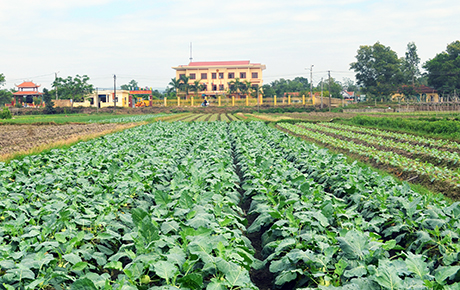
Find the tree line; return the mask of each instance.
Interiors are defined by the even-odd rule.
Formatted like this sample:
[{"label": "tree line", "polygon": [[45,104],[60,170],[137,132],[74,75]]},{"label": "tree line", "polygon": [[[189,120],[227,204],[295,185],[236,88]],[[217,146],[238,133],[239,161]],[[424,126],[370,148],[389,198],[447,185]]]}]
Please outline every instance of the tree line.
[{"label": "tree line", "polygon": [[393,93],[402,93],[408,96],[418,94],[417,88],[422,85],[427,85],[438,91],[442,96],[456,96],[460,87],[460,41],[455,41],[447,45],[447,50],[439,53],[433,58],[425,62],[422,67],[426,72],[422,74],[420,70],[420,61],[415,43],[411,42],[407,44],[406,52],[404,57],[398,58],[397,54],[390,47],[377,42],[373,46],[366,45],[360,46],[357,52],[356,61],[350,64],[350,69],[354,71],[357,84],[361,87],[361,91],[373,97],[385,99],[390,97]]},{"label": "tree line", "polygon": [[[447,45],[447,49],[421,65],[416,46],[413,42],[408,43],[404,57],[398,57],[397,53],[389,47],[377,42],[372,45],[364,45],[360,46],[355,57],[356,61],[350,64],[350,70],[355,72],[356,83],[349,79],[345,79],[341,82],[333,78],[321,82],[311,87],[314,93],[323,92],[323,96],[330,96],[340,98],[343,90],[358,92],[365,94],[370,98],[389,99],[393,93],[402,93],[409,96],[418,94],[417,89],[420,85],[426,85],[435,89],[443,96],[458,96],[460,89],[460,41],[457,40]],[[231,94],[270,97],[276,96],[281,97],[290,92],[298,92],[307,96],[310,92],[310,81],[304,77],[297,77],[291,80],[282,78],[261,86],[253,85],[248,81],[237,78],[229,82],[227,94]],[[59,99],[71,99],[75,101],[81,101],[89,94],[93,93],[95,89],[93,85],[89,83],[90,78],[86,75],[73,77],[56,78],[47,94],[53,96],[57,94]],[[166,97],[175,97],[179,91],[188,95],[192,92],[196,95],[205,89],[198,79],[191,82],[189,77],[183,76],[178,79],[172,78],[164,92],[153,90],[152,94],[155,99],[160,99]],[[5,75],[0,72],[0,106],[11,102],[15,89],[1,89],[5,82]],[[127,84],[121,85],[121,89],[128,90],[133,90],[139,87],[138,81],[132,80]],[[137,97],[149,97],[148,93]],[[421,67],[426,71],[421,73]]]}]

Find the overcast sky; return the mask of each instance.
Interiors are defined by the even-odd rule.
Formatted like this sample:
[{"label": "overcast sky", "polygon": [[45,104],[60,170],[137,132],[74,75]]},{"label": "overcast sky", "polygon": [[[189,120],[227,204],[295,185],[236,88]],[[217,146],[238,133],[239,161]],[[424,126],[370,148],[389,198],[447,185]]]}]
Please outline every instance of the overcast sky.
[{"label": "overcast sky", "polygon": [[391,0],[371,1],[349,0],[237,0],[227,1],[189,0],[150,1],[144,0],[0,0],[0,72],[6,76],[7,82],[5,88],[10,88],[26,79],[50,88],[55,72],[61,77],[87,74],[95,87],[104,88],[113,87],[113,74],[117,74],[117,86],[128,83],[133,78],[142,86],[165,88],[176,72],[170,67],[189,63],[191,41],[193,45],[193,61],[244,60],[265,64],[267,68],[263,73],[264,84],[280,78],[292,79],[297,76],[310,77],[310,67],[313,63],[313,80],[315,84],[327,76],[327,71],[331,70],[331,76],[341,81],[344,77],[354,79],[354,73],[349,70],[349,64],[355,60],[356,53],[360,45],[372,45],[378,41],[396,51],[399,57],[403,57],[408,42],[415,42],[422,63],[446,49],[447,44],[460,39],[460,0]]}]

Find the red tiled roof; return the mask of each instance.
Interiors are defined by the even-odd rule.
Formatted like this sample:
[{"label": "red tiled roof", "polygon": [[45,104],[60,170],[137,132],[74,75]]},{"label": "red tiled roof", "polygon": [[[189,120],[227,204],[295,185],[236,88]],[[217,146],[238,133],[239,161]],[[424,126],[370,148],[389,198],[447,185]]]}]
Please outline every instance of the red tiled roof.
[{"label": "red tiled roof", "polygon": [[41,95],[43,94],[37,91],[19,91],[12,94],[18,96],[27,95]]},{"label": "red tiled roof", "polygon": [[40,86],[38,85],[37,85],[32,82],[24,82],[21,84],[16,86],[19,88],[35,88]]},{"label": "red tiled roof", "polygon": [[188,66],[223,66],[242,65],[249,65],[250,63],[249,59],[248,61],[212,61],[194,62],[190,62]]},{"label": "red tiled roof", "polygon": [[[433,88],[423,85],[419,85],[421,86],[414,86],[415,93],[416,92],[420,94],[434,93],[438,93],[438,91]],[[408,87],[408,85],[402,85],[402,88]]]},{"label": "red tiled roof", "polygon": [[415,91],[421,93],[437,93],[437,90],[434,89],[424,85],[422,85],[418,87],[415,87]]},{"label": "red tiled roof", "polygon": [[152,91],[150,90],[132,90],[128,93],[135,95],[133,94],[152,94]]}]

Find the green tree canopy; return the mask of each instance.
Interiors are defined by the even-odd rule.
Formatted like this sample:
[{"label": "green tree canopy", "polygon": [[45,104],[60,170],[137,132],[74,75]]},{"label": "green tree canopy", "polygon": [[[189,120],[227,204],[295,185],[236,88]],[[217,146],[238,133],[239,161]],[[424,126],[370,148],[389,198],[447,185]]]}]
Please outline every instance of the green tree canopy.
[{"label": "green tree canopy", "polygon": [[452,94],[456,91],[460,91],[460,41],[457,40],[449,44],[446,50],[438,54],[432,59],[428,60],[424,65],[423,68],[427,70],[428,84],[442,93]]},{"label": "green tree canopy", "polygon": [[393,50],[377,42],[372,46],[364,45],[359,48],[357,52],[356,59],[357,61],[350,64],[350,69],[354,70],[356,74],[355,77],[357,81],[357,84],[362,86],[365,93],[369,93],[380,97],[387,96],[396,91],[398,87],[403,81],[403,75],[401,69],[401,61]]},{"label": "green tree canopy", "polygon": [[[12,92],[5,89],[1,89],[0,92],[0,106],[3,106],[8,103],[11,103],[13,95]],[[0,87],[4,85],[5,81],[6,80],[4,75],[2,74],[4,73],[0,73]]]},{"label": "green tree canopy", "polygon": [[307,78],[301,77],[297,77],[292,80],[282,78],[274,81],[270,84],[275,93],[278,97],[283,97],[285,93],[290,92],[299,92],[309,90],[310,86],[310,85]]},{"label": "green tree canopy", "polygon": [[137,81],[133,80],[132,80],[127,84],[121,85],[121,89],[124,90],[137,90],[135,89],[139,87],[139,86]]},{"label": "green tree canopy", "polygon": [[86,95],[91,94],[94,90],[93,85],[88,83],[90,78],[86,75],[81,76],[77,75],[73,79],[70,75],[66,79],[58,78],[53,82],[52,87],[58,90],[58,94],[60,99],[72,99],[75,101],[82,101]]},{"label": "green tree canopy", "polygon": [[419,66],[420,64],[420,59],[417,53],[417,48],[414,42],[407,43],[407,49],[405,54],[405,58],[401,59],[402,65],[402,70],[404,77],[404,83],[410,83],[414,85],[418,83],[418,79],[421,75]]},{"label": "green tree canopy", "polygon": [[52,99],[53,96],[52,93],[45,88],[43,90],[43,100],[45,103],[45,108],[44,113],[47,114],[54,114],[55,112],[54,103]]}]

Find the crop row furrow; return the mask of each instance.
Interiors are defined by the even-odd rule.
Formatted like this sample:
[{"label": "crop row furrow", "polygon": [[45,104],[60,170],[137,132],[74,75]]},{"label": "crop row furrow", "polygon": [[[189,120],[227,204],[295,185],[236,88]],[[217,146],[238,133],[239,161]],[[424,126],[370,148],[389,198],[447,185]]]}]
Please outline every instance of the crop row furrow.
[{"label": "crop row furrow", "polygon": [[299,125],[316,131],[325,132],[352,139],[360,140],[373,145],[394,149],[400,149],[412,154],[421,154],[430,157],[439,162],[446,161],[454,165],[460,162],[460,155],[456,152],[445,151],[430,147],[415,145],[405,142],[395,142],[390,139],[384,138],[380,136],[367,133],[363,134],[352,131],[348,131],[346,128],[338,129],[331,128],[327,126],[322,126],[310,123],[299,123]]},{"label": "crop row furrow", "polygon": [[367,146],[353,142],[344,140],[327,135],[323,133],[305,129],[295,125],[284,123],[280,123],[280,127],[290,130],[294,133],[306,136],[310,138],[337,148],[341,148],[358,155],[369,157],[379,163],[387,164],[398,168],[403,171],[407,171],[425,175],[431,179],[431,181],[438,180],[446,182],[455,187],[459,185],[460,179],[460,175],[458,172],[444,168],[440,168],[430,163],[417,161],[395,153],[391,151],[384,151],[378,150],[371,146]]},{"label": "crop row furrow", "polygon": [[[275,286],[280,285],[310,289],[328,285],[335,286],[339,289],[381,289],[394,282],[394,289],[432,287],[454,283],[455,279],[442,280],[441,275],[446,271],[458,272],[456,255],[445,249],[452,246],[459,252],[456,229],[460,208],[458,202],[448,207],[442,199],[430,198],[415,193],[406,185],[399,185],[391,178],[383,178],[368,169],[364,169],[354,164],[347,164],[343,156],[330,154],[325,150],[278,132],[259,123],[240,126],[234,133],[241,140],[239,148],[246,177],[244,187],[253,200],[252,211],[259,214],[252,226],[254,231],[258,225],[263,231],[265,262],[275,275]],[[413,264],[423,265],[424,273],[420,274]],[[400,273],[399,266],[406,270]],[[437,265],[431,262],[437,260]],[[381,273],[386,273],[384,278]]]}]

